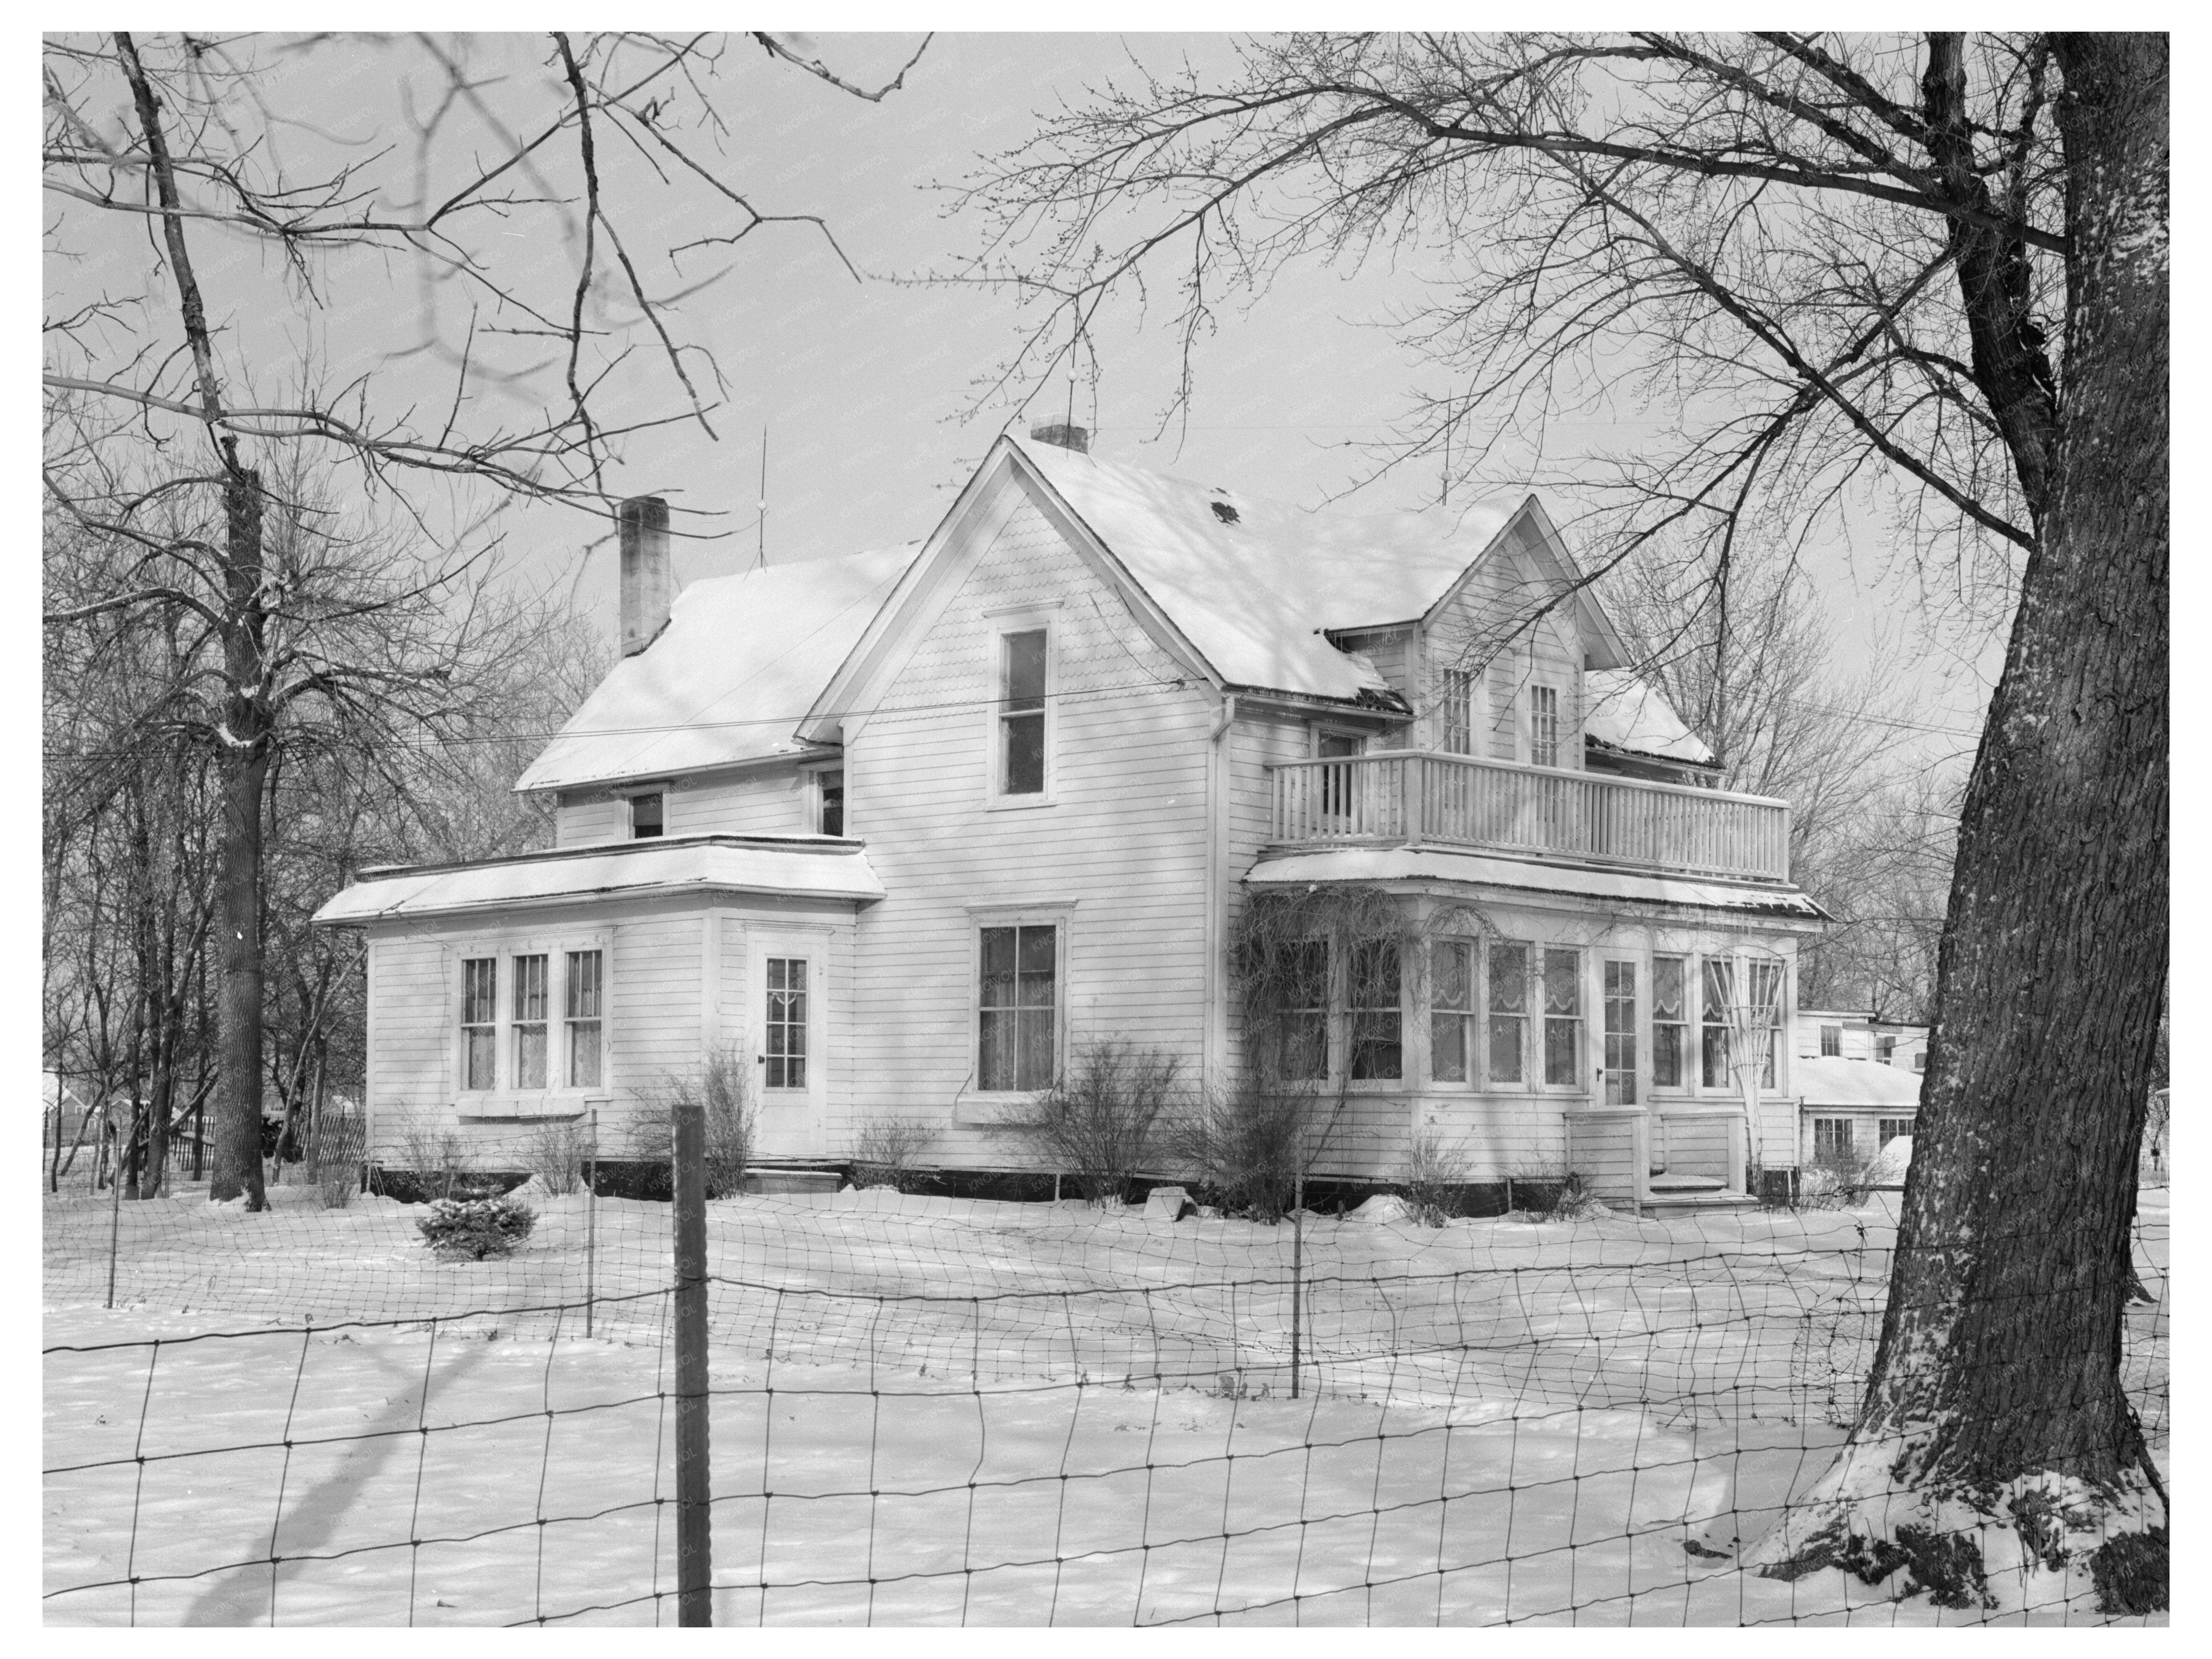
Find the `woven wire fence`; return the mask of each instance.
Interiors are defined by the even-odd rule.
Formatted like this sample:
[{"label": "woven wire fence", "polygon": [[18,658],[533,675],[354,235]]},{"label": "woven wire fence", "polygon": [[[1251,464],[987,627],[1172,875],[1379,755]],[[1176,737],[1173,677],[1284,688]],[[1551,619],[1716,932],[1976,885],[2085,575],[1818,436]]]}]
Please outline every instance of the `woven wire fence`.
[{"label": "woven wire fence", "polygon": [[[730,1624],[1756,1623],[1987,1617],[1898,1604],[1891,1590],[1833,1570],[1790,1583],[1745,1573],[1731,1559],[1827,1466],[1856,1415],[1890,1276],[1891,1208],[1450,1224],[1314,1217],[1291,1226],[851,1192],[723,1200],[707,1206],[713,1618]],[[419,1206],[355,1195],[341,1208],[283,1185],[258,1215],[192,1195],[129,1202],[90,1189],[48,1196],[46,1211],[46,1618],[53,1624],[674,1623],[677,1588],[671,1206],[528,1189],[538,1224],[511,1257],[445,1262],[423,1248]],[[2168,1436],[2166,1219],[2147,1193],[2124,1343],[2125,1382],[2159,1457]]]}]

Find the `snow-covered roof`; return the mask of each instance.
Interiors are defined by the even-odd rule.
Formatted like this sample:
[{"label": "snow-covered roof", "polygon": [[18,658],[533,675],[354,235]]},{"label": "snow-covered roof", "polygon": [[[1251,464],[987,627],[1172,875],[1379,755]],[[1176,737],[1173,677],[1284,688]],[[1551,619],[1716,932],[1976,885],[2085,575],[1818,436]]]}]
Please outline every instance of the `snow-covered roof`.
[{"label": "snow-covered roof", "polygon": [[1704,765],[1711,765],[1715,757],[1709,746],[1692,732],[1657,690],[1628,670],[1586,670],[1583,684],[1588,703],[1584,724],[1586,734],[1610,745],[1638,754]]},{"label": "snow-covered roof", "polygon": [[668,625],[646,650],[620,661],[517,781],[519,791],[652,779],[804,751],[794,730],[920,551],[915,543],[883,550],[781,566],[695,582],[676,596]]},{"label": "snow-covered roof", "polygon": [[1341,848],[1261,860],[1249,869],[1245,880],[1257,886],[1297,886],[1307,884],[1440,879],[1540,891],[1734,910],[1777,917],[1826,920],[1826,915],[1812,899],[1794,889],[1534,863],[1504,856],[1424,848]]},{"label": "snow-covered roof", "polygon": [[1922,1076],[1907,1069],[1869,1060],[1826,1057],[1800,1057],[1791,1061],[1790,1073],[1794,1091],[1808,1106],[1916,1108],[1919,1100]]},{"label": "snow-covered roof", "polygon": [[705,836],[611,843],[464,864],[372,869],[325,904],[313,920],[321,925],[354,925],[390,918],[518,907],[617,894],[732,891],[864,901],[881,899],[885,892],[858,842],[833,838]]},{"label": "snow-covered roof", "polygon": [[1117,559],[1223,679],[1231,684],[1346,699],[1385,684],[1370,663],[1334,648],[1323,633],[1414,621],[1423,617],[1495,541],[1526,495],[1483,501],[1456,513],[1314,511],[1111,462],[1052,445],[1009,438],[1068,507]]}]

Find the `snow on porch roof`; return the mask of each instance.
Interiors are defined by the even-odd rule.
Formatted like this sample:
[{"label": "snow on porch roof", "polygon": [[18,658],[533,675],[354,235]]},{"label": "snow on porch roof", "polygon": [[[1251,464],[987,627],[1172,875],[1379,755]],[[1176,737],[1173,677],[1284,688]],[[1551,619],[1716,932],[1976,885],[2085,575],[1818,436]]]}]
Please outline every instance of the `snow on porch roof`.
[{"label": "snow on porch roof", "polygon": [[1261,860],[1244,878],[1256,886],[1294,886],[1311,884],[1438,879],[1589,897],[1632,900],[1730,910],[1774,917],[1822,921],[1826,915],[1809,896],[1795,889],[1529,862],[1509,857],[1429,848],[1346,848]]},{"label": "snow on porch roof", "polygon": [[676,596],[667,627],[646,650],[620,661],[516,781],[520,792],[649,779],[802,752],[794,731],[921,549],[916,543],[840,558],[810,561],[694,582]]},{"label": "snow on porch roof", "polygon": [[1333,647],[1321,631],[1410,622],[1422,617],[1493,543],[1526,495],[1480,501],[1461,514],[1316,512],[1093,458],[1055,446],[1009,437],[1067,506],[1117,558],[1225,682],[1235,685],[1346,699],[1383,686],[1371,665]]},{"label": "snow on porch roof", "polygon": [[326,902],[313,918],[317,925],[355,925],[383,919],[501,908],[614,896],[734,891],[858,901],[881,900],[885,892],[858,842],[831,838],[706,836],[613,843],[470,863],[370,870]]},{"label": "snow on porch roof", "polygon": [[1639,754],[1699,764],[1711,764],[1715,757],[1708,745],[1692,733],[1660,693],[1631,671],[1586,669],[1583,681],[1588,702],[1584,728],[1587,734],[1613,746]]},{"label": "snow on porch roof", "polygon": [[1922,1076],[1903,1068],[1864,1060],[1800,1057],[1790,1060],[1790,1077],[1795,1091],[1808,1106],[1915,1108],[1919,1103]]}]

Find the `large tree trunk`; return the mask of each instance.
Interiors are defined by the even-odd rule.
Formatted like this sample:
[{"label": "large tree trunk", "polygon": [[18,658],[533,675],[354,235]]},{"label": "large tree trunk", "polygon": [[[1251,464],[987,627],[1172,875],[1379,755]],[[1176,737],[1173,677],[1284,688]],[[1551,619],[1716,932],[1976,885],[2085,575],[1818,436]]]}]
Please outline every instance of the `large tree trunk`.
[{"label": "large tree trunk", "polygon": [[2059,42],[2069,237],[2064,372],[2047,506],[1964,806],[1955,873],[1939,960],[1938,1003],[1887,1309],[1861,1419],[1836,1467],[1747,1559],[1782,1577],[1838,1565],[1875,1583],[1899,1571],[1948,1606],[2146,1612],[2166,1606],[2166,1498],[2119,1375],[2136,1181],[2167,957],[2167,46],[2163,35],[2078,37]]},{"label": "large tree trunk", "polygon": [[268,766],[267,723],[263,707],[261,553],[263,513],[258,477],[234,460],[225,483],[228,628],[224,640],[228,685],[222,753],[222,817],[220,856],[221,998],[220,1069],[215,1166],[210,1192],[211,1202],[246,1196],[249,1210],[266,1207],[260,1146],[264,977],[261,935],[264,795]]}]

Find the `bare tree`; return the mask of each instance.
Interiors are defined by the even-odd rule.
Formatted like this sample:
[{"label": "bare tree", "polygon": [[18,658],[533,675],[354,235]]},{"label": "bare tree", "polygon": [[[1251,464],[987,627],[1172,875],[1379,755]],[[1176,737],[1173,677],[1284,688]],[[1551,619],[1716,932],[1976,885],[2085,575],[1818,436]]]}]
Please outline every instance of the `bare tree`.
[{"label": "bare tree", "polygon": [[[428,494],[467,486],[605,510],[605,472],[625,435],[675,419],[709,424],[718,381],[710,356],[678,336],[678,300],[720,272],[697,267],[767,225],[814,216],[762,211],[715,164],[721,125],[708,90],[726,42],[635,33],[545,37],[515,120],[504,76],[484,73],[471,42],[320,36],[267,42],[191,33],[161,39],[115,34],[49,38],[43,61],[48,269],[127,272],[131,282],[70,294],[46,319],[46,477],[50,500],[140,554],[125,584],[91,606],[180,605],[202,621],[214,646],[216,698],[205,722],[222,775],[218,939],[223,1000],[218,1152],[210,1197],[261,1200],[263,828],[277,732],[311,707],[420,723],[449,714],[450,665],[311,646],[350,605],[309,618],[270,526],[301,506],[270,489],[270,446],[296,445],[351,462],[363,493],[390,492],[420,515]],[[375,376],[297,373],[298,346],[262,309],[307,332],[349,303],[390,307],[395,275],[413,279],[415,337],[396,352],[444,367],[450,396],[425,400],[419,379],[388,396]],[[332,70],[406,84],[413,142],[370,149],[330,134],[318,103]],[[710,203],[698,237],[649,259],[623,235],[622,207],[662,191],[683,179]],[[445,550],[404,599],[443,592],[483,550],[467,534],[479,509],[464,507],[459,532],[424,537]],[[863,90],[775,35],[747,37],[771,59],[872,100],[901,83]],[[212,513],[183,534],[152,520],[178,497]],[[284,279],[275,291],[254,276],[264,263]],[[82,606],[49,618],[63,624],[94,614]]]},{"label": "bare tree", "polygon": [[[1936,1018],[1887,1313],[1862,1419],[1829,1475],[1747,1559],[1784,1577],[1832,1563],[1970,1602],[2080,1592],[2129,1612],[2166,1602],[2165,1498],[2118,1370],[2139,1141],[2166,959],[2168,46],[2165,35],[1698,36],[1299,36],[1252,43],[1221,86],[1184,73],[1093,90],[983,172],[963,200],[992,228],[964,280],[1013,283],[1044,311],[1002,382],[1025,387],[1087,344],[1097,311],[1123,289],[1170,290],[1187,351],[1170,410],[1188,395],[1189,352],[1223,304],[1305,254],[1348,262],[1380,251],[1436,272],[1431,304],[1407,325],[1434,367],[1395,459],[1451,457],[1460,476],[1527,450],[1552,417],[1634,404],[1668,417],[1652,441],[1600,479],[1601,457],[1570,457],[1577,482],[1609,485],[1586,527],[1604,567],[1670,537],[1717,582],[1763,526],[1800,539],[1852,501],[1887,511],[1894,535],[1986,613],[2014,595],[2008,653],[1965,796],[1937,975]],[[1983,1542],[2026,1537],[2036,1583],[1984,1574]]]}]

